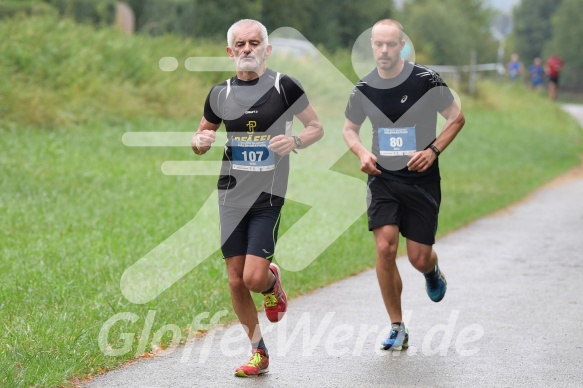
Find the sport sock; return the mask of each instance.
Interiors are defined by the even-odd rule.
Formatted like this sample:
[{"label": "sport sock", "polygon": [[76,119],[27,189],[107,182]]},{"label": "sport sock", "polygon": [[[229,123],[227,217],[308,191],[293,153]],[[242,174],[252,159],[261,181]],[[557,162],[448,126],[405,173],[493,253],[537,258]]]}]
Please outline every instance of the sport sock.
[{"label": "sport sock", "polygon": [[269,357],[268,352],[268,351],[264,342],[263,338],[262,338],[256,343],[252,343],[252,349],[259,349],[263,350],[266,357]]},{"label": "sport sock", "polygon": [[270,270],[271,274],[272,272],[273,278],[273,283],[271,285],[267,290],[262,292],[262,294],[266,294],[272,292],[276,283],[276,279],[277,280],[275,275],[271,269]]},{"label": "sport sock", "polygon": [[426,278],[435,276],[437,273],[437,263],[433,269],[426,273],[424,273],[424,275]]}]

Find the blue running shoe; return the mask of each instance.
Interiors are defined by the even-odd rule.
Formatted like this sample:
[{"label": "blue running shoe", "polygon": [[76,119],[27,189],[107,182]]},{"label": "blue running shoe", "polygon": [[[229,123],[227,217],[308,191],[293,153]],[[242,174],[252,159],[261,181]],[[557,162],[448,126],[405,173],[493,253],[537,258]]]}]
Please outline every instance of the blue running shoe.
[{"label": "blue running shoe", "polygon": [[446,279],[444,275],[439,269],[437,263],[434,270],[429,273],[424,274],[426,281],[426,290],[428,295],[432,301],[437,302],[441,301],[444,297],[447,289],[447,283]]},{"label": "blue running shoe", "polygon": [[399,324],[392,324],[392,329],[388,337],[381,345],[381,350],[401,350],[409,348],[408,342],[409,338],[408,331],[403,323]]}]

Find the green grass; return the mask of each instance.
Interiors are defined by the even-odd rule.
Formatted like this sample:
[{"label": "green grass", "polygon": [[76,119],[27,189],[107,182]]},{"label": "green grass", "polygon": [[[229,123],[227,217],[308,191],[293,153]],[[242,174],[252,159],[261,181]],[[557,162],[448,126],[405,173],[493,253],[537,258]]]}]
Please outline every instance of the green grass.
[{"label": "green grass", "polygon": [[561,89],[559,90],[558,101],[559,103],[568,104],[583,104],[583,94],[580,93],[582,92],[569,91],[565,91]]},{"label": "green grass", "polygon": [[[192,159],[191,149],[137,149],[124,147],[120,139],[126,127],[104,127],[98,123],[82,127],[48,132],[25,128],[12,132],[2,131],[2,153],[0,162],[3,167],[1,209],[6,216],[2,218],[2,259],[0,263],[1,331],[0,382],[4,385],[21,384],[56,385],[73,376],[83,376],[103,368],[111,367],[134,355],[137,345],[124,357],[104,357],[97,345],[97,336],[104,322],[118,312],[135,312],[142,319],[129,327],[116,326],[111,338],[118,338],[121,331],[140,333],[148,310],[157,310],[153,331],[169,322],[186,329],[196,314],[207,311],[211,313],[231,308],[224,263],[218,254],[205,262],[151,303],[141,306],[128,303],[119,291],[119,279],[126,268],[191,219],[215,186],[215,178],[167,177],[160,172],[160,164],[166,159]],[[296,274],[286,274],[286,286],[291,297],[354,273],[371,264],[372,247],[368,246],[366,255],[352,237],[351,242],[334,247],[311,268]],[[290,203],[286,208],[282,226],[282,232],[306,209],[303,205]],[[166,122],[148,127],[153,130],[192,130],[191,122]],[[348,231],[347,235],[367,239],[358,225]],[[231,313],[223,321],[233,320],[235,316]],[[336,260],[350,254],[351,260]]]},{"label": "green grass", "polygon": [[483,84],[480,89],[484,97],[477,101],[466,99],[465,108],[467,123],[461,134],[441,158],[444,202],[440,218],[441,234],[447,230],[461,226],[475,218],[490,213],[506,204],[513,203],[566,170],[580,163],[582,132],[574,120],[563,112],[559,105],[549,102],[544,95],[537,94],[526,88],[509,85]]},{"label": "green grass", "polygon": [[[205,97],[209,86],[226,78],[225,73],[208,73],[206,78],[194,77],[181,66],[175,72],[162,72],[158,65],[159,59],[167,56],[176,57],[181,65],[190,56],[218,56],[224,54],[223,44],[210,44],[206,41],[182,40],[174,36],[164,36],[153,38],[139,35],[129,37],[113,29],[96,29],[86,25],[78,25],[67,19],[60,20],[48,8],[49,16],[31,18],[22,16],[10,19],[3,19],[0,24],[0,108],[3,125],[15,128],[22,124],[36,127],[51,128],[73,125],[99,118],[118,123],[137,117],[150,118],[178,118],[193,117],[192,101]],[[190,101],[178,100],[182,96],[190,96]]]},{"label": "green grass", "polygon": [[[194,160],[189,147],[125,147],[120,138],[127,131],[194,131],[208,87],[224,76],[210,73],[198,77],[185,71],[164,74],[150,65],[165,54],[185,57],[217,49],[168,38],[127,37],[111,30],[95,30],[48,18],[3,21],[0,25],[0,47],[3,53],[0,82],[0,163],[2,174],[0,185],[0,386],[51,386],[68,384],[75,378],[91,376],[135,357],[148,310],[156,311],[151,333],[166,324],[176,324],[182,332],[182,341],[198,329],[190,326],[197,313],[230,310],[221,322],[234,321],[224,264],[218,252],[147,305],[133,305],[122,296],[118,282],[125,269],[194,217],[215,186],[217,177],[165,176],[159,169],[165,160]],[[443,197],[439,234],[441,235],[514,202],[562,172],[578,164],[583,148],[582,131],[559,107],[521,87],[483,83],[478,99],[461,98],[468,123],[458,138],[441,156]],[[292,298],[374,266],[373,236],[366,230],[366,218],[362,217],[304,271],[284,273],[286,290]],[[103,323],[119,312],[136,313],[139,320],[115,325],[110,334],[112,347],[122,347],[121,333],[132,333],[131,351],[118,357],[104,356],[96,342]],[[327,138],[339,139],[343,120],[341,111],[321,110]],[[282,233],[306,212],[308,206],[290,201],[284,209]],[[347,152],[334,166],[334,170],[362,178],[353,155]],[[67,61],[101,63],[95,68],[79,72]],[[315,105],[340,94],[323,90]],[[42,36],[45,49],[26,42]],[[45,66],[28,62],[40,57]],[[29,103],[29,96],[38,96],[38,101]],[[301,80],[306,70],[297,68]],[[145,351],[151,351],[149,335]],[[98,52],[103,52],[103,59],[95,59]],[[47,109],[34,113],[43,104]],[[347,94],[341,95],[342,106]]]}]

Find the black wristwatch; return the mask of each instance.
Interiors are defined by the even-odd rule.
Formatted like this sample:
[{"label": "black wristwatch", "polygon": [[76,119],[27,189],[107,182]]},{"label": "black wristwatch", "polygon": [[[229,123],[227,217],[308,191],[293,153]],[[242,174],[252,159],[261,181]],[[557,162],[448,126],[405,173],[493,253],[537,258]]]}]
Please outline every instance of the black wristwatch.
[{"label": "black wristwatch", "polygon": [[437,147],[432,144],[428,147],[428,148],[432,150],[436,155],[437,156],[439,156],[441,152]]},{"label": "black wristwatch", "polygon": [[301,138],[300,138],[297,136],[292,136],[296,145],[296,148],[301,149],[303,143],[302,142]]}]

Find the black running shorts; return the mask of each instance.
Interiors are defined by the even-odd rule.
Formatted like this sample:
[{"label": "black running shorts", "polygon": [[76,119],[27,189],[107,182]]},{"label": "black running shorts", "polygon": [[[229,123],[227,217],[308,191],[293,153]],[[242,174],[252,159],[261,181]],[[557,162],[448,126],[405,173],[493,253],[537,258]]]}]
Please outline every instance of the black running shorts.
[{"label": "black running shorts", "polygon": [[549,76],[549,81],[553,83],[558,84],[559,80],[559,75],[555,75],[553,76]]},{"label": "black running shorts", "polygon": [[441,199],[440,181],[422,184],[407,184],[371,175],[368,179],[367,206],[369,231],[384,225],[397,225],[402,235],[406,238],[416,242],[428,245],[434,245],[438,222],[438,216]]},{"label": "black running shorts", "polygon": [[234,256],[249,255],[259,256],[271,261],[273,257],[278,234],[282,206],[277,206],[258,208],[244,209],[220,205],[219,209],[221,233],[221,248],[224,259]]}]

